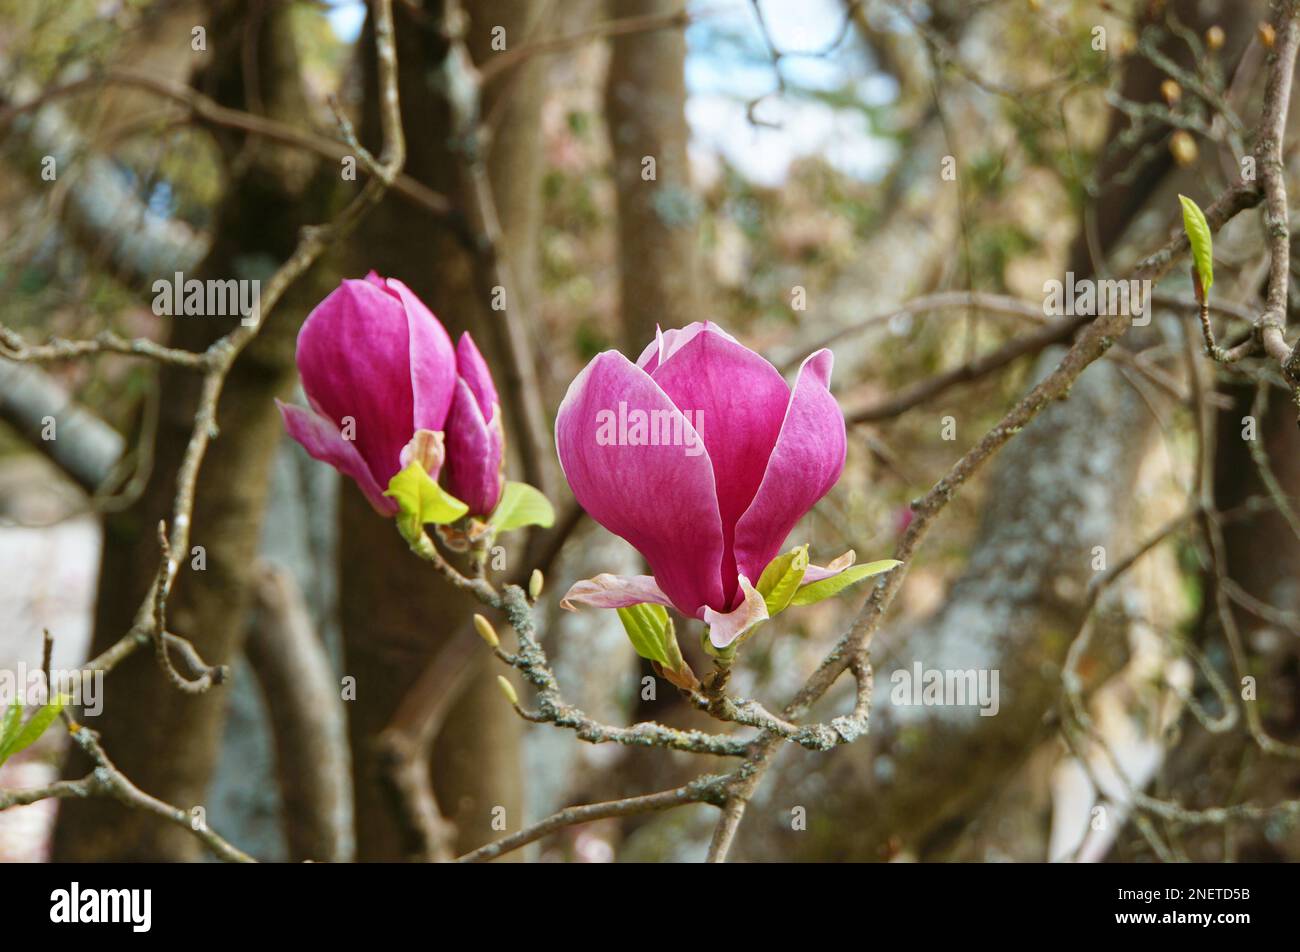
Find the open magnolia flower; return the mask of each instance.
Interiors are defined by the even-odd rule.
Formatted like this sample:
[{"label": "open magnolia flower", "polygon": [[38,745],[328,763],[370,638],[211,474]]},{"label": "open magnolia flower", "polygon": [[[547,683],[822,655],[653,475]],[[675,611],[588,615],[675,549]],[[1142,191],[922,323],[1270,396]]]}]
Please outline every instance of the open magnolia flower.
[{"label": "open magnolia flower", "polygon": [[776,558],[795,523],[839,480],[847,454],[844,416],[828,388],[834,358],[824,349],[804,360],[792,390],[769,362],[708,322],[659,333],[634,364],[616,350],[598,354],[572,383],[556,417],[558,456],[577,500],[595,520],[633,545],[648,560],[653,576],[620,577],[606,574],[574,584],[561,604],[624,608],[637,605],[673,606],[687,616],[705,620],[713,648],[724,649],[805,590],[819,584],[825,593],[895,564],[874,563],[847,574],[851,553],[825,569],[808,565],[806,547]]}]

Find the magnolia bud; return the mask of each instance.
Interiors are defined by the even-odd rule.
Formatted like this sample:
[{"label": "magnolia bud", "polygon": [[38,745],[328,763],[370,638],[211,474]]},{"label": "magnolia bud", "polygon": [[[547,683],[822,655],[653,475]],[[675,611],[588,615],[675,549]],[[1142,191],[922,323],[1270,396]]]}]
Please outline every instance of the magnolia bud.
[{"label": "magnolia bud", "polygon": [[1216,24],[1207,29],[1205,36],[1205,41],[1208,48],[1212,51],[1216,51],[1222,48],[1226,41],[1226,37],[1222,28]]},{"label": "magnolia bud", "polygon": [[1186,130],[1178,130],[1170,139],[1170,150],[1176,162],[1183,167],[1194,163],[1198,156],[1198,148],[1193,137]]},{"label": "magnolia bud", "polygon": [[536,601],[542,592],[544,581],[543,573],[538,569],[534,569],[531,574],[528,586],[528,593],[531,600]]},{"label": "magnolia bud", "polygon": [[509,680],[503,676],[497,676],[498,683],[503,693],[509,702],[514,706],[518,706],[518,696],[513,686]]},{"label": "magnolia bud", "polygon": [[478,633],[490,648],[497,649],[500,644],[498,636],[495,630],[491,624],[485,617],[480,614],[475,613],[473,616],[473,623]]},{"label": "magnolia bud", "polygon": [[[428,480],[415,481],[416,488],[436,484],[445,463],[444,423],[457,385],[457,356],[444,327],[403,283],[371,273],[363,280],[345,280],[310,312],[298,336],[295,357],[308,407],[279,404],[287,431],[313,458],[328,463],[356,482],[378,513],[394,518],[401,510],[396,496],[385,491],[409,492],[410,475],[396,490],[391,484],[411,463],[418,463]],[[414,356],[406,346],[392,346],[393,328],[409,328],[409,339],[424,342]]]},{"label": "magnolia bud", "polygon": [[1181,88],[1177,82],[1171,79],[1167,79],[1162,82],[1160,87],[1161,93],[1166,102],[1171,106],[1178,102],[1181,97]]},{"label": "magnolia bud", "polygon": [[1261,22],[1257,29],[1258,36],[1262,44],[1269,49],[1273,48],[1275,41],[1276,35],[1274,27],[1270,24],[1266,22]]}]

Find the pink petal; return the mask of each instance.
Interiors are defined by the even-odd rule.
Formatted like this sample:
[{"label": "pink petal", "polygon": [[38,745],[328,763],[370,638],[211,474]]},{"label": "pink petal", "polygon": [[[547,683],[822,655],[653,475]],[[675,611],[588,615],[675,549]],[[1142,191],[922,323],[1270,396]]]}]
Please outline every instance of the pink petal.
[{"label": "pink petal", "polygon": [[739,575],[737,588],[742,594],[742,601],[738,607],[727,613],[722,613],[706,608],[703,615],[705,623],[709,626],[709,640],[716,648],[726,648],[757,624],[769,618],[764,598],[752,586],[746,576]]},{"label": "pink petal", "polygon": [[353,442],[346,440],[332,422],[309,410],[276,400],[288,433],[296,441],[315,459],[327,463],[355,481],[377,512],[386,516],[394,515],[398,508],[394,501],[386,497]]},{"label": "pink petal", "polygon": [[493,408],[499,405],[498,395],[489,368],[469,333],[464,332],[458,342],[456,352],[458,376],[466,382],[477,401],[480,410],[484,419],[490,418]]},{"label": "pink petal", "polygon": [[637,361],[637,366],[651,373],[697,335],[706,329],[734,342],[734,338],[712,322],[692,322],[684,328],[665,331],[656,327],[656,338],[643,351]]},{"label": "pink petal", "polygon": [[854,550],[849,550],[834,560],[825,567],[809,564],[805,570],[801,585],[805,585],[837,575],[854,564],[856,559],[856,554]]},{"label": "pink petal", "polygon": [[572,612],[577,610],[575,603],[601,608],[616,608],[648,603],[658,604],[668,607],[674,607],[671,601],[660,589],[653,576],[644,575],[630,576],[619,576],[607,573],[602,573],[590,579],[579,581],[572,586],[560,601],[561,607]]},{"label": "pink petal", "polygon": [[628,409],[658,412],[692,440],[699,438],[655,382],[617,351],[607,351],[596,356],[571,384],[556,417],[556,442],[559,459],[577,501],[599,524],[628,541],[647,559],[657,583],[682,613],[696,617],[704,606],[726,606],[718,568],[723,552],[723,537],[712,467],[706,452],[689,456],[682,445],[619,445],[618,433],[610,434],[609,419],[618,417],[620,402]]},{"label": "pink petal", "polygon": [[451,494],[467,504],[472,515],[487,515],[497,505],[502,489],[502,467],[504,439],[498,408],[493,404],[491,419],[485,420],[469,384],[462,378],[457,380],[456,396],[446,423],[446,460],[443,472],[444,485]]},{"label": "pink petal", "polygon": [[847,444],[844,416],[828,388],[834,358],[827,349],[809,356],[801,366],[781,431],[756,496],[736,526],[734,550],[740,573],[756,577],[777,553],[794,525],[837,482],[844,466]]},{"label": "pink petal", "polygon": [[442,324],[403,282],[389,277],[386,284],[391,291],[395,291],[404,308],[409,331],[410,379],[413,395],[413,423],[415,429],[442,430],[453,399],[457,372],[455,355],[450,338]]},{"label": "pink petal", "polygon": [[732,549],[736,523],[749,507],[761,483],[790,401],[790,388],[770,363],[712,325],[691,325],[695,332],[683,343],[674,342],[651,376],[700,432],[713,467],[724,536],[724,553],[719,569],[728,604],[734,606],[739,598],[736,585],[737,568]]},{"label": "pink petal", "polygon": [[[403,306],[393,295],[365,280],[346,280],[310,313],[298,337],[296,357],[302,384],[313,407],[340,428],[346,427],[349,416],[354,421],[355,449],[366,462],[377,484],[384,486],[399,469],[400,452],[414,433],[410,357],[410,328]],[[442,419],[435,426],[428,429],[442,429]]]}]

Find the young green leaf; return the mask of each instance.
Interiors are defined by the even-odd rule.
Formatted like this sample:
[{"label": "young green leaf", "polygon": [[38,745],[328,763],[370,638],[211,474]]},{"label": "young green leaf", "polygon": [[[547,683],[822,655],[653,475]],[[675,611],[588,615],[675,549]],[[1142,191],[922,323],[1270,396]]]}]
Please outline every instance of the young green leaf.
[{"label": "young green leaf", "polygon": [[616,609],[617,613],[634,648],[640,656],[650,661],[656,673],[684,690],[699,690],[698,680],[682,655],[676,638],[675,627],[665,608],[659,604],[643,603]]},{"label": "young green leaf", "polygon": [[16,734],[21,724],[24,706],[19,700],[15,699],[11,703],[0,722],[0,753],[4,750],[8,743]]},{"label": "young green leaf", "polygon": [[400,508],[397,517],[398,530],[409,543],[421,538],[424,524],[450,524],[466,514],[468,506],[445,491],[430,477],[417,461],[413,461],[391,479],[385,495],[395,500]]},{"label": "young green leaf", "polygon": [[67,696],[60,695],[42,707],[17,731],[0,748],[0,765],[11,756],[20,752],[36,742],[58,715],[68,700]]},{"label": "young green leaf", "polygon": [[646,603],[617,608],[617,613],[634,648],[640,657],[671,667],[681,660],[680,650],[677,646],[674,625],[665,608],[660,605]]},{"label": "young green leaf", "polygon": [[501,498],[487,521],[498,533],[533,525],[548,528],[553,525],[555,516],[551,503],[539,490],[525,483],[506,481]]},{"label": "young green leaf", "polygon": [[833,596],[859,581],[868,577],[880,574],[902,564],[899,560],[886,559],[859,565],[851,566],[838,574],[803,586],[796,592],[791,600],[789,605],[798,606],[812,604]]},{"label": "young green leaf", "polygon": [[1180,194],[1179,199],[1181,204],[1185,232],[1188,237],[1194,262],[1200,282],[1202,296],[1207,294],[1213,282],[1212,257],[1213,253],[1213,243],[1211,231],[1203,211],[1193,200]]},{"label": "young green leaf", "polygon": [[773,559],[761,573],[756,589],[764,598],[769,617],[774,616],[788,606],[799,587],[809,563],[808,546],[803,545]]}]

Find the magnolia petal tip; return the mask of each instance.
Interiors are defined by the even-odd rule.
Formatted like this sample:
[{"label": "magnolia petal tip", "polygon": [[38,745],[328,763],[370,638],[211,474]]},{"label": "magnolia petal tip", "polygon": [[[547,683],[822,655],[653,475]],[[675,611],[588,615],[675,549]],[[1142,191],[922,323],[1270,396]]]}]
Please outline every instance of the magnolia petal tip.
[{"label": "magnolia petal tip", "polygon": [[739,586],[745,596],[740,606],[727,613],[717,612],[710,608],[704,609],[704,620],[709,627],[709,639],[714,648],[725,649],[755,626],[770,617],[767,610],[765,599],[751,584],[745,575],[741,574],[738,578]]}]

